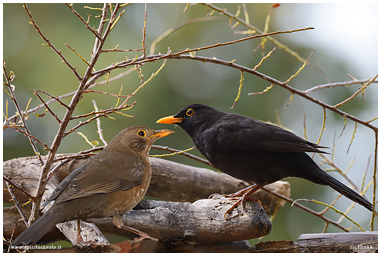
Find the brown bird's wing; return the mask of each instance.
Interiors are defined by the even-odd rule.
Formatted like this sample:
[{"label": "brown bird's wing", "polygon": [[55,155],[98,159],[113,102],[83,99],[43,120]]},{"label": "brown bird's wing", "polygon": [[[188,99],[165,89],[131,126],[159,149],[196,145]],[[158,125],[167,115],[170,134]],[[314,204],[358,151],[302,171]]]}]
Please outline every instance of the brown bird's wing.
[{"label": "brown bird's wing", "polygon": [[96,194],[112,193],[121,190],[127,190],[142,183],[143,172],[146,167],[145,161],[140,157],[132,153],[108,152],[107,157],[103,156],[105,152],[103,151],[95,157],[89,159],[83,165],[73,172],[62,181],[53,193],[51,197],[48,201],[56,200],[56,203],[60,203],[78,198],[87,197]]},{"label": "brown bird's wing", "polygon": [[311,152],[326,153],[317,148],[325,148],[325,147],[314,144],[280,127],[262,122],[251,118],[235,114],[230,114],[222,120],[216,127],[218,131],[217,139],[222,146],[238,150],[255,151],[287,152]]}]

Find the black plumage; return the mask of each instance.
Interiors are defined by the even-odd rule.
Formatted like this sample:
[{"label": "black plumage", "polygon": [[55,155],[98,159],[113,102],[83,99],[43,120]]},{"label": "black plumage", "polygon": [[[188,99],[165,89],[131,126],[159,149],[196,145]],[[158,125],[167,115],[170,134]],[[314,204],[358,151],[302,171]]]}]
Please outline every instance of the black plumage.
[{"label": "black plumage", "polygon": [[[192,139],[197,149],[215,166],[220,170],[234,177],[257,184],[233,194],[241,197],[240,202],[243,202],[253,193],[265,185],[287,177],[298,177],[322,185],[327,185],[353,201],[359,203],[370,211],[374,211],[373,205],[359,194],[323,171],[305,152],[327,153],[320,148],[326,148],[310,142],[280,127],[262,122],[239,114],[226,113],[202,104],[192,104],[181,109],[176,115],[162,118],[157,123],[174,124],[179,125]],[[238,201],[228,212],[236,206]]]}]

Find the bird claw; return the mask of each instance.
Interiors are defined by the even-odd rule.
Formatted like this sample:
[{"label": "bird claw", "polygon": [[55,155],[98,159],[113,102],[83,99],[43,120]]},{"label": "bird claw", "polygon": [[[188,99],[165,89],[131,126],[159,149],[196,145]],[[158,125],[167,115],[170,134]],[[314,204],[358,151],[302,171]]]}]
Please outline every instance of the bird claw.
[{"label": "bird claw", "polygon": [[232,197],[229,199],[233,200],[237,200],[237,202],[236,202],[226,211],[224,215],[224,219],[229,220],[226,217],[226,215],[231,213],[234,209],[235,208],[240,204],[242,205],[242,208],[244,212],[245,210],[245,203],[247,200],[257,202],[255,203],[259,203],[260,207],[260,210],[263,209],[262,203],[257,198],[253,197],[246,197],[245,195],[243,196],[238,198],[236,197]]},{"label": "bird claw", "polygon": [[235,198],[240,198],[245,194],[243,193],[239,193],[242,191],[238,191],[237,193],[228,194],[224,194],[214,193],[209,196],[208,199],[213,199],[215,196],[219,198],[228,198],[234,200],[239,200]]},{"label": "bird claw", "polygon": [[[146,239],[152,240],[154,241],[158,241],[158,239],[150,236],[146,233],[144,232],[131,227],[123,225],[124,224],[117,223],[121,226],[117,227],[126,230],[135,234],[139,236],[138,238],[133,239],[131,245],[134,250],[134,245]],[[116,224],[115,222],[114,224]]]},{"label": "bird claw", "polygon": [[216,193],[211,194],[208,198],[209,199],[214,199],[212,198],[216,197],[220,198],[225,196],[222,194]]},{"label": "bird claw", "polygon": [[137,244],[146,239],[152,240],[156,242],[158,241],[158,239],[150,236],[147,233],[141,232],[140,237],[136,238],[133,239],[131,243],[131,245],[134,251],[135,249],[135,244]]}]

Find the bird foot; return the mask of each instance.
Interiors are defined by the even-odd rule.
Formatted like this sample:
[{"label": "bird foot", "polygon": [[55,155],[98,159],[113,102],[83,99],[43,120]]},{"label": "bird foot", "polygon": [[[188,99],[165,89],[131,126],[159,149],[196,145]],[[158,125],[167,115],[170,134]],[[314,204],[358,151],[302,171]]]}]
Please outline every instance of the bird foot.
[{"label": "bird foot", "polygon": [[159,239],[150,236],[146,233],[142,231],[135,229],[131,227],[126,226],[122,226],[122,228],[138,235],[140,236],[138,238],[133,238],[131,245],[134,251],[135,249],[135,245],[146,239],[152,240],[157,242],[158,240]]},{"label": "bird foot", "polygon": [[81,235],[79,234],[78,233],[77,240],[77,245],[82,244],[83,244],[84,241]]},{"label": "bird foot", "polygon": [[88,245],[92,244],[92,241],[84,242],[84,240],[80,232],[80,221],[78,218],[77,223],[77,237],[76,246],[77,246],[82,249],[84,246],[88,246]]},{"label": "bird foot", "polygon": [[139,231],[141,232],[140,237],[133,239],[131,244],[133,249],[135,249],[134,246],[136,244],[137,244],[146,239],[152,240],[157,242],[158,240],[159,239],[150,236],[144,232]]},{"label": "bird foot", "polygon": [[158,239],[150,236],[146,233],[144,232],[131,227],[122,225],[122,226],[118,227],[124,229],[133,233],[139,236],[138,238],[133,239],[132,244],[131,243],[133,250],[134,248],[135,250],[134,245],[137,244],[142,241],[146,239],[152,240],[154,241],[158,241]]},{"label": "bird foot", "polygon": [[228,198],[232,198],[230,199],[235,200],[237,198],[241,198],[247,191],[248,190],[244,189],[242,190],[241,190],[235,193],[229,194],[224,194],[214,193],[209,196],[208,199],[212,199],[214,196],[218,196],[220,199],[221,197]]}]

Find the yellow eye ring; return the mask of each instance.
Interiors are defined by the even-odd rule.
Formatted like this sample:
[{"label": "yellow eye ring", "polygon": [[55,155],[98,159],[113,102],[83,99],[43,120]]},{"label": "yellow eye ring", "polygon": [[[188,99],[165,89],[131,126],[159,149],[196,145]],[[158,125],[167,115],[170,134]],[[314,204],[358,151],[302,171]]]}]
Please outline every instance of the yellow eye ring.
[{"label": "yellow eye ring", "polygon": [[194,114],[194,110],[192,109],[188,109],[186,112],[187,117],[188,116],[192,116]]},{"label": "yellow eye ring", "polygon": [[145,137],[146,136],[146,132],[143,130],[139,130],[137,133],[137,135],[141,137]]}]

